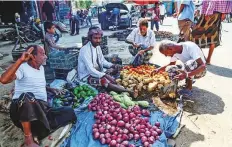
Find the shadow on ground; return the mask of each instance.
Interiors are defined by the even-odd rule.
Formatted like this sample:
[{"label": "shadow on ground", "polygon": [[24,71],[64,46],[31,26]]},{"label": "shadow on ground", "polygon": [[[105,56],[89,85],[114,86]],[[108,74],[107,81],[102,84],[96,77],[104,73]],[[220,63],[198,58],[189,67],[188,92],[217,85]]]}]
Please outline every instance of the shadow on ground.
[{"label": "shadow on ground", "polygon": [[204,135],[200,134],[198,134],[192,131],[187,128],[183,128],[181,131],[181,132],[178,136],[175,141],[176,141],[176,147],[190,147],[193,142],[204,141],[205,139]]},{"label": "shadow on ground", "polygon": [[232,78],[232,69],[227,68],[214,65],[208,65],[207,68],[208,71],[216,75],[222,76],[225,77]]},{"label": "shadow on ground", "polygon": [[[202,89],[200,89],[196,87],[194,87],[193,90],[193,96],[192,94],[191,98],[185,99],[184,97],[184,102],[186,103],[184,106],[184,111],[186,111],[195,114],[208,114],[215,115],[223,112],[224,110],[225,104],[222,100],[222,98],[215,94],[209,91]],[[191,101],[186,101],[189,100]],[[189,102],[192,101],[194,102]]]}]

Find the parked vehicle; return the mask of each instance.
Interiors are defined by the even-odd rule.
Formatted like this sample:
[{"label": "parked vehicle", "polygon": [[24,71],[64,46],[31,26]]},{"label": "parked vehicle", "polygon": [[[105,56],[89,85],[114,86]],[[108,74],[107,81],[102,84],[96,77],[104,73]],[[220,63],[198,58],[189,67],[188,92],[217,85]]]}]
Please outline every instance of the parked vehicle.
[{"label": "parked vehicle", "polygon": [[[127,28],[132,26],[132,19],[131,14],[128,8],[125,4],[119,3],[109,3],[102,7],[97,8],[102,10],[98,10],[98,12],[102,11],[102,13],[99,13],[98,20],[99,18],[99,22],[101,25],[102,30],[106,30],[110,28],[109,27],[114,25],[116,20],[111,18],[113,9],[115,8],[119,8],[120,10],[120,16],[118,22],[118,27],[123,27]],[[103,13],[104,8],[105,10]]]}]

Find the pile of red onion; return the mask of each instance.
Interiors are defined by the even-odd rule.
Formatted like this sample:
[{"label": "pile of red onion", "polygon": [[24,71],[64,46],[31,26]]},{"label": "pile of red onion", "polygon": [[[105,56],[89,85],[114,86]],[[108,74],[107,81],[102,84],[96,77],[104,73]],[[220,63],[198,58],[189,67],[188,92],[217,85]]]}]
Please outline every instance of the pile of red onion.
[{"label": "pile of red onion", "polygon": [[[137,141],[141,139],[142,143],[144,147],[150,147],[155,141],[159,139],[159,135],[161,135],[162,131],[160,128],[160,123],[158,122],[155,123],[155,127],[149,124],[149,119],[150,113],[148,110],[142,109],[138,106],[134,106],[133,108],[129,108],[128,110],[121,108],[120,104],[114,101],[111,96],[105,93],[100,93],[102,94],[97,95],[93,101],[89,105],[89,110],[97,111],[94,116],[97,122],[93,126],[93,135],[94,139],[99,139],[102,144],[107,144],[111,147],[135,147],[135,145],[129,143],[129,141],[133,140]],[[141,116],[145,116],[142,119]]]}]

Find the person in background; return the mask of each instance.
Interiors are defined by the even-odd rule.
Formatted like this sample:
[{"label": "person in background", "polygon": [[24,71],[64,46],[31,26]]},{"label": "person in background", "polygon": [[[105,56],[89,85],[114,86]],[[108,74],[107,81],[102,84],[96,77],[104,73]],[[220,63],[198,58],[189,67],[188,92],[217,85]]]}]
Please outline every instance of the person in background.
[{"label": "person in background", "polygon": [[162,25],[165,17],[166,11],[166,10],[165,6],[163,2],[161,2],[159,7],[160,11],[160,24]]},{"label": "person in background", "polygon": [[88,27],[90,22],[90,27],[92,27],[92,20],[91,22],[92,17],[92,13],[91,9],[87,9],[87,13],[86,22]]},{"label": "person in background", "polygon": [[55,1],[55,10],[56,20],[59,21],[60,19],[60,12],[59,1]]},{"label": "person in background", "polygon": [[206,61],[207,64],[211,64],[211,59],[214,49],[215,48],[220,45],[221,31],[221,22],[225,19],[225,15],[231,13],[232,11],[232,1],[228,1],[224,0],[213,1],[203,0],[202,3],[202,13],[197,24],[193,27],[192,35],[191,36],[191,40],[197,44],[202,48],[206,48],[209,47],[209,50],[208,55]]},{"label": "person in background", "polygon": [[154,9],[152,11],[151,26],[151,30],[153,30],[155,24],[156,31],[159,31],[159,26],[160,14],[159,3],[156,3]]},{"label": "person in background", "polygon": [[35,45],[30,45],[26,50],[19,59],[4,72],[0,77],[0,83],[7,84],[13,82],[15,79],[15,84],[14,93],[10,107],[10,117],[14,124],[18,127],[22,129],[24,136],[24,145],[21,146],[30,147],[39,147],[39,140],[41,140],[60,127],[67,125],[69,123],[76,121],[76,116],[73,109],[71,107],[67,107],[53,108],[49,107],[47,100],[47,90],[57,95],[63,93],[63,91],[46,87],[45,74],[43,66],[46,62],[47,57],[44,50],[41,46]]},{"label": "person in background", "polygon": [[51,21],[52,22],[53,21],[53,17],[54,9],[50,2],[49,1],[45,1],[42,7],[42,10],[44,18],[46,18],[47,21]]},{"label": "person in background", "polygon": [[81,10],[79,14],[81,25],[83,25],[84,19],[84,12],[81,8]]},{"label": "person in background", "polygon": [[45,41],[47,45],[46,50],[46,52],[47,56],[50,52],[54,51],[67,50],[75,48],[75,46],[69,47],[67,47],[56,44],[54,37],[55,31],[55,25],[51,22],[46,22],[45,25],[46,34],[45,37]]},{"label": "person in background", "polygon": [[[81,49],[78,58],[78,75],[79,79],[83,82],[86,82],[91,85],[97,87],[103,87],[107,89],[108,90],[112,90],[118,92],[127,92],[132,96],[137,98],[138,92],[128,90],[121,86],[116,83],[114,78],[110,75],[113,75],[118,72],[118,71],[121,67],[120,65],[109,63],[111,62],[106,61],[102,53],[100,46],[99,47],[103,34],[102,30],[98,27],[90,27],[88,33],[88,43],[85,44]],[[104,67],[108,69],[105,71]]]},{"label": "person in background", "polygon": [[192,24],[194,21],[194,14],[195,6],[192,0],[181,0],[183,1],[175,0],[178,2],[175,2],[175,11],[176,11],[173,15],[173,16],[178,18],[178,24],[180,32],[179,34],[181,38],[181,40],[188,41],[190,40],[191,28]]},{"label": "person in background", "polygon": [[191,96],[192,92],[192,87],[193,79],[198,79],[204,76],[205,76],[207,70],[206,67],[204,55],[201,49],[193,42],[188,41],[179,43],[167,40],[165,40],[161,42],[159,47],[159,51],[166,56],[172,57],[171,58],[170,63],[167,65],[159,68],[154,71],[153,74],[156,73],[165,71],[166,70],[167,72],[169,67],[175,65],[177,60],[180,60],[184,65],[185,66],[181,68],[183,69],[178,70],[179,74],[178,74],[173,78],[175,79],[182,80],[186,79],[186,88],[178,92],[181,95],[188,96],[186,97]]},{"label": "person in background", "polygon": [[118,8],[113,8],[110,18],[110,19],[113,23],[113,31],[115,28],[116,30],[119,24],[120,18],[120,9]]},{"label": "person in background", "polygon": [[129,48],[130,53],[134,56],[138,53],[145,56],[145,59],[143,62],[146,63],[148,63],[150,58],[146,58],[149,54],[152,54],[152,51],[150,50],[154,49],[155,45],[156,45],[156,41],[154,32],[148,28],[148,21],[145,19],[140,19],[139,26],[139,27],[134,29],[128,36],[126,39],[126,43],[128,43],[131,45],[127,48]]},{"label": "person in background", "polygon": [[77,35],[79,35],[79,31],[80,25],[79,27],[80,21],[81,19],[79,15],[79,10],[78,12],[77,10],[76,15],[72,15],[70,21],[71,34],[72,36]]}]

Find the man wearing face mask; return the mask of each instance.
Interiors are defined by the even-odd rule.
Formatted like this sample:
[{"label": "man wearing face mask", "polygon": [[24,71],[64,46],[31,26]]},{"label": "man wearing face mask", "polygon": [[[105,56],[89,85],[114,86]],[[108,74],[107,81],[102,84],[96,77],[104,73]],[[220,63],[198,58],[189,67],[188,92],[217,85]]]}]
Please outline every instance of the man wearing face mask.
[{"label": "man wearing face mask", "polygon": [[26,52],[24,52],[20,58],[0,76],[0,83],[6,84],[10,83],[15,80],[15,87],[11,105],[10,108],[10,117],[15,125],[23,130],[25,139],[24,146],[29,147],[39,147],[39,140],[40,140],[47,136],[53,131],[71,122],[76,121],[76,117],[73,109],[68,107],[54,108],[49,107],[47,100],[47,90],[57,95],[63,93],[63,91],[46,87],[45,75],[43,66],[46,62],[47,57],[44,50],[41,46],[33,45],[28,47]]},{"label": "man wearing face mask", "polygon": [[149,60],[152,55],[152,51],[151,50],[155,47],[156,43],[155,35],[153,31],[149,29],[148,28],[148,21],[145,19],[141,19],[139,23],[139,27],[134,29],[129,35],[126,39],[126,43],[132,44],[129,47],[129,49],[130,53],[134,56],[138,53],[145,56],[143,61],[144,63],[148,63]]},{"label": "man wearing face mask", "polygon": [[[90,29],[89,27],[88,38],[88,42],[81,48],[78,59],[78,75],[79,79],[83,82],[86,82],[91,85],[95,87],[103,87],[109,90],[112,90],[118,92],[126,92],[130,93],[133,97],[137,97],[137,92],[132,91],[128,90],[121,86],[116,83],[114,78],[112,76],[118,72],[118,70],[122,67],[119,65],[113,64],[107,61],[106,60],[103,55],[100,46],[99,46],[101,42],[103,34],[102,30],[98,27],[91,27]],[[107,69],[106,71],[104,70]]]}]

